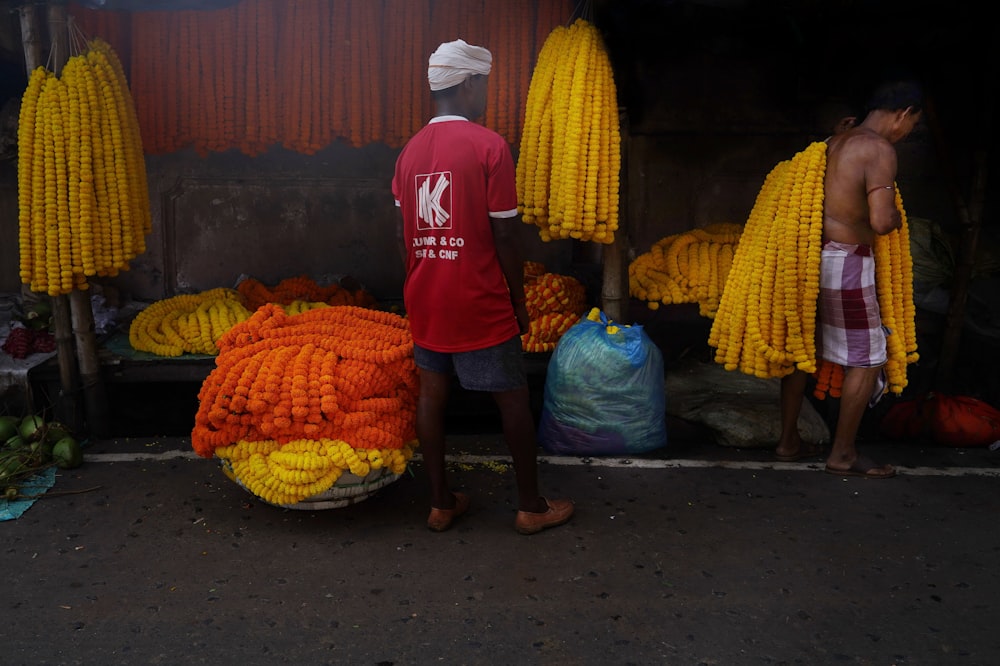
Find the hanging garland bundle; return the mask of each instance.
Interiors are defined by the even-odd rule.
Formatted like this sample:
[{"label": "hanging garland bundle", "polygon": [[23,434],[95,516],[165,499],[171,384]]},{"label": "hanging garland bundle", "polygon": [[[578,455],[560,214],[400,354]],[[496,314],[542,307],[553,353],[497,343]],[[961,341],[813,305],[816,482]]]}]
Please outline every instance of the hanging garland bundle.
[{"label": "hanging garland bundle", "polygon": [[714,318],[732,264],[733,256],[743,230],[741,225],[720,223],[668,236],[655,243],[650,250],[633,260],[629,266],[629,287],[631,296],[646,301],[649,308],[656,311],[661,304],[698,303],[700,316]]},{"label": "hanging garland bundle", "polygon": [[[738,244],[708,341],[716,350],[714,359],[728,370],[737,370],[763,378],[782,377],[797,369],[817,375],[816,396],[838,395],[843,369],[817,358],[815,345],[817,300],[819,292],[826,142],[815,142],[792,158],[779,163],[766,177]],[[874,247],[878,300],[884,324],[894,332],[888,337],[887,390],[899,394],[906,386],[906,364],[917,361],[908,227],[900,193],[896,188],[896,204],[904,220],[900,229],[877,237]]]},{"label": "hanging garland bundle", "polygon": [[609,57],[602,38],[595,25],[581,18],[568,27],[558,26],[549,35],[542,47],[529,86],[516,173],[519,210],[525,223],[537,225],[542,241],[572,238],[610,244],[618,227],[620,151],[620,132],[617,105],[617,93]]},{"label": "hanging garland bundle", "polygon": [[130,12],[126,21],[111,21],[111,12],[71,3],[74,17],[91,34],[99,34],[131,54],[131,73],[147,152],[161,154],[192,148],[202,155],[236,149],[254,157],[277,145],[309,155],[338,141],[357,148],[377,141],[398,148],[428,120],[433,108],[425,84],[427,56],[438,43],[458,37],[489,47],[499,64],[493,77],[484,122],[514,145],[520,140],[525,94],[530,84],[530,63],[551,27],[566,22],[573,8],[564,0],[508,0],[496,15],[490,13],[493,4],[458,0],[348,0],[284,3],[267,0],[244,0],[223,8]]},{"label": "hanging garland bundle", "polygon": [[18,125],[18,203],[20,278],[32,291],[57,296],[88,288],[88,277],[113,276],[129,268],[129,261],[145,251],[145,237],[152,229],[143,151],[132,98],[120,62],[111,47],[101,40],[90,40],[81,51],[67,60],[60,77],[41,66],[32,71],[22,99]]}]

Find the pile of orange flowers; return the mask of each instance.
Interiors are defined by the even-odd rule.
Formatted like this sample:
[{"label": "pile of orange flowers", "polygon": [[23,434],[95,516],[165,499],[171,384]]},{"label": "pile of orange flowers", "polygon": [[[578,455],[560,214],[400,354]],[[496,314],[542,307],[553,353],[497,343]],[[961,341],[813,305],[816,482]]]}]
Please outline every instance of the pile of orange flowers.
[{"label": "pile of orange flowers", "polygon": [[414,422],[418,385],[408,321],[395,314],[353,306],[322,306],[290,316],[280,304],[266,304],[222,338],[215,368],[201,387],[192,438],[193,449],[201,456],[222,459],[226,473],[251,492],[272,505],[291,505],[330,489],[347,472],[362,478],[380,469],[399,476],[417,448]]},{"label": "pile of orange flowers", "polygon": [[332,283],[328,285],[321,285],[309,276],[301,275],[283,279],[271,288],[256,278],[248,277],[238,283],[236,289],[242,296],[247,307],[252,311],[267,303],[290,304],[294,301],[302,301],[332,305],[351,305],[368,307],[376,304],[376,299],[352,279],[346,278],[340,283]]},{"label": "pile of orange flowers", "polygon": [[[789,160],[779,163],[765,179],[739,241],[708,341],[716,349],[715,360],[729,370],[738,370],[761,378],[782,377],[797,369],[817,375],[816,396],[838,396],[844,370],[817,359],[815,340],[822,237],[826,142],[815,142]],[[887,390],[900,394],[907,383],[906,364],[917,361],[912,288],[912,264],[905,210],[897,187],[896,204],[903,218],[902,228],[877,238],[874,248],[876,267],[876,285],[883,323],[895,333],[888,337]]]},{"label": "pile of orange flowers", "polygon": [[700,316],[714,318],[732,264],[733,256],[743,230],[742,225],[719,223],[666,237],[655,243],[650,250],[633,260],[629,266],[629,287],[631,296],[646,301],[649,308],[656,311],[661,304],[698,303]]},{"label": "pile of orange flowers", "polygon": [[529,332],[522,336],[522,349],[527,352],[547,352],[553,350],[561,337],[570,327],[578,322],[586,307],[585,287],[577,279],[570,276],[546,272],[544,266],[537,262],[525,262],[524,283],[526,302],[530,320]]},{"label": "pile of orange flowers", "polygon": [[418,384],[408,320],[392,313],[353,306],[324,307],[289,316],[281,306],[267,303],[220,338],[216,366],[199,389],[199,404],[192,433],[192,447],[201,457],[212,457],[216,449],[245,441],[274,441],[283,446],[295,440],[342,440],[356,450],[399,450],[415,438],[414,420]]}]

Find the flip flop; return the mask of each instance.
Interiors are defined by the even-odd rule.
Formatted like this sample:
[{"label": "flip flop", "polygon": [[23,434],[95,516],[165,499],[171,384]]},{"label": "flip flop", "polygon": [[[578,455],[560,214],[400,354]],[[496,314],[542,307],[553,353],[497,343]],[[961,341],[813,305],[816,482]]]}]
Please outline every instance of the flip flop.
[{"label": "flip flop", "polygon": [[817,443],[801,443],[798,451],[794,454],[785,455],[775,453],[775,460],[782,462],[795,462],[804,459],[817,457],[824,453],[824,447]]},{"label": "flip flop", "polygon": [[825,472],[835,475],[846,477],[860,477],[877,480],[891,478],[896,475],[895,469],[888,465],[879,465],[867,457],[862,456],[858,456],[848,469],[840,469],[834,468],[827,464],[825,468]]}]

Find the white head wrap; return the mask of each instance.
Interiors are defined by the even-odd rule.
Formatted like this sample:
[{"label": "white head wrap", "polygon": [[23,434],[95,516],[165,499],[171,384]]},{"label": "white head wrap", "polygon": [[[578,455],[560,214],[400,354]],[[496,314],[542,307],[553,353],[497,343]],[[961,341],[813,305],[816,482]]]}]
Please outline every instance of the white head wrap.
[{"label": "white head wrap", "polygon": [[429,56],[428,69],[428,80],[431,92],[452,87],[461,83],[472,74],[487,75],[491,72],[492,55],[490,51],[482,47],[470,45],[461,39],[443,43]]}]

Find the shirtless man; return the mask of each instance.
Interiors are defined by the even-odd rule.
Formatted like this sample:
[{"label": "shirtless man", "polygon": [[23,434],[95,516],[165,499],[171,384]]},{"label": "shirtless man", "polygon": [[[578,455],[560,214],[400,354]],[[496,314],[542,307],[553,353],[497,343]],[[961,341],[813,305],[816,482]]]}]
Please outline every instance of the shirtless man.
[{"label": "shirtless man", "polygon": [[[838,420],[826,466],[828,473],[877,479],[890,478],[896,474],[891,465],[879,465],[857,452],[856,436],[866,405],[875,403],[883,391],[883,367],[887,359],[886,332],[881,323],[875,288],[874,239],[900,228],[902,221],[894,201],[897,160],[894,144],[909,135],[921,117],[922,105],[921,90],[912,83],[898,82],[879,87],[868,103],[868,113],[861,123],[828,139],[824,202],[824,244],[821,262],[821,284],[818,313],[817,347],[822,358],[842,365],[845,371]],[[782,436],[776,451],[779,458],[793,458],[802,449],[796,426],[807,375],[797,371],[782,380]]]}]

